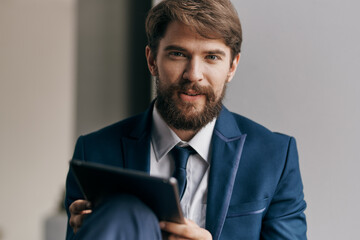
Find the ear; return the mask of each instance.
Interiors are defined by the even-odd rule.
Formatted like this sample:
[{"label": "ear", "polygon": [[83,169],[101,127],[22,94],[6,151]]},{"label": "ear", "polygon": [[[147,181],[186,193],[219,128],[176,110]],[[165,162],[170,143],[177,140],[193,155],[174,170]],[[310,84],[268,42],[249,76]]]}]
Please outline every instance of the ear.
[{"label": "ear", "polygon": [[158,72],[156,62],[156,58],[155,60],[154,55],[151,50],[149,46],[147,44],[145,51],[147,62],[148,67],[150,72],[152,76],[157,76],[158,74]]},{"label": "ear", "polygon": [[240,58],[240,53],[236,55],[233,61],[228,73],[228,77],[227,82],[230,82],[235,74]]}]

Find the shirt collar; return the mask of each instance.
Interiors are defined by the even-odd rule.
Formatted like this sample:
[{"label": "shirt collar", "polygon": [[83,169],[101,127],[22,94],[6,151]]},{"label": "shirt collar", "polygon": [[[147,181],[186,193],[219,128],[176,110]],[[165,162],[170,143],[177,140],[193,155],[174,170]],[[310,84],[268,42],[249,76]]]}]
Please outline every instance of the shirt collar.
[{"label": "shirt collar", "polygon": [[178,144],[183,145],[189,145],[206,161],[208,161],[210,149],[211,142],[213,131],[215,126],[216,118],[201,129],[189,142],[185,142],[180,139],[176,134],[166,123],[161,116],[157,109],[155,104],[153,111],[153,118],[152,131],[151,135],[153,148],[157,161],[160,161],[174,146]]}]

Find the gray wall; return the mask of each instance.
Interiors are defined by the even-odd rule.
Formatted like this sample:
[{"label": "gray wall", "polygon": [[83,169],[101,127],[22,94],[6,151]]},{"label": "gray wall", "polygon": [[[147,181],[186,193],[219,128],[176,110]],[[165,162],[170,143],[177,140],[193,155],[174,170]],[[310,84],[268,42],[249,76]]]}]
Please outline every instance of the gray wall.
[{"label": "gray wall", "polygon": [[129,74],[127,60],[129,52],[126,34],[129,31],[127,19],[129,14],[127,1],[113,1],[85,0],[78,0],[77,5],[77,73],[76,115],[76,136],[95,130],[103,126],[114,122],[127,116],[128,110],[127,104],[129,81],[128,82]]},{"label": "gray wall", "polygon": [[98,0],[78,0],[77,5],[77,74],[76,115],[76,136],[93,131],[129,116],[143,111],[151,100],[150,91],[151,82],[144,55],[146,43],[144,24],[146,13],[151,6],[151,1],[139,0],[110,0],[106,1]]},{"label": "gray wall", "polygon": [[308,203],[307,215],[308,219],[309,239],[357,239],[358,233],[360,208],[358,202],[360,195],[360,174],[360,153],[359,148],[360,124],[360,44],[359,16],[360,2],[353,0],[321,0],[289,1],[283,0],[267,1],[233,0],[241,18],[244,34],[244,41],[239,69],[228,90],[226,105],[232,110],[249,117],[275,131],[279,131],[295,136],[298,144],[302,174],[305,187],[305,197]]},{"label": "gray wall", "polygon": [[18,240],[25,239],[34,240],[43,239],[44,233],[44,222],[46,218],[58,212],[64,188],[64,183],[69,160],[72,154],[74,141],[75,83],[75,6],[74,0],[26,0],[6,1],[0,0],[0,7],[0,240]]}]

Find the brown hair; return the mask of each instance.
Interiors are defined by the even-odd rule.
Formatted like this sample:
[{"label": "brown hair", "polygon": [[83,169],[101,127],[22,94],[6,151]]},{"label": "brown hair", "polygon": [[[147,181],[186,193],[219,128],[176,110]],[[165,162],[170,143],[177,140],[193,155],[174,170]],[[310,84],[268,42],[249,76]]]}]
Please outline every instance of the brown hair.
[{"label": "brown hair", "polygon": [[146,20],[146,32],[148,40],[148,44],[155,57],[156,57],[160,39],[165,35],[166,29],[169,23],[174,21],[178,21],[186,25],[194,28],[202,37],[214,39],[220,38],[224,39],[225,43],[231,50],[232,60],[240,51],[242,40],[242,31],[240,21],[237,13],[230,0],[164,0],[150,10]]}]

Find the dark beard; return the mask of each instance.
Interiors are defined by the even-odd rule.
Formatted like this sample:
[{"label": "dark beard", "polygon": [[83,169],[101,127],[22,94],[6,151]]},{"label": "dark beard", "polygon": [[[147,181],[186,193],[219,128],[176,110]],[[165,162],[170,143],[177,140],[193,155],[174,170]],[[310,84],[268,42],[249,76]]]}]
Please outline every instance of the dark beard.
[{"label": "dark beard", "polygon": [[[199,130],[218,116],[222,108],[222,102],[226,89],[226,84],[224,84],[222,94],[217,101],[214,91],[210,86],[208,87],[199,86],[199,83],[185,82],[183,81],[176,85],[172,85],[167,88],[161,88],[158,77],[156,83],[157,96],[156,105],[159,112],[167,124],[168,124],[176,129],[183,130],[188,130],[199,131]],[[206,98],[206,102],[203,110],[198,110],[195,104],[181,102],[180,100],[174,99],[175,94],[189,90],[190,88],[199,94],[203,94]]]}]

